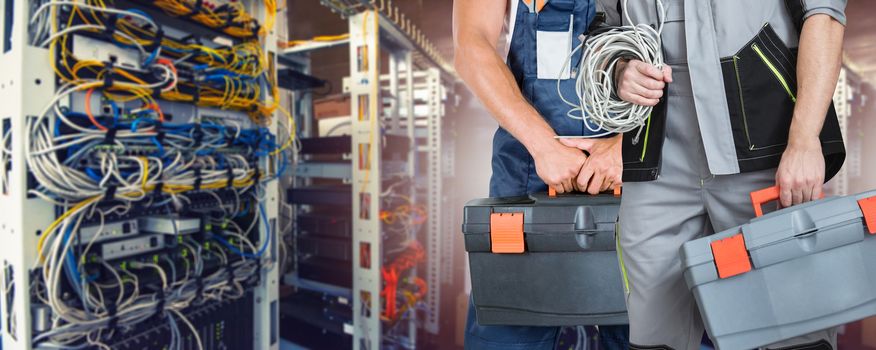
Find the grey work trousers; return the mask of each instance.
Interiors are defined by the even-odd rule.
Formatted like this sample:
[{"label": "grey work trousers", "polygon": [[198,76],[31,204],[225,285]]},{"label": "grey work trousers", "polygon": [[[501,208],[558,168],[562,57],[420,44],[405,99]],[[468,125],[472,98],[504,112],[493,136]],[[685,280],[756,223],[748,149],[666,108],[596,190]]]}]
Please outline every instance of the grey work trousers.
[{"label": "grey work trousers", "polygon": [[[630,323],[630,348],[662,349],[689,350],[699,349],[704,329],[696,303],[684,280],[679,253],[680,246],[688,241],[740,225],[754,217],[749,192],[775,185],[775,169],[734,175],[716,176],[710,174],[704,151],[690,86],[690,78],[684,65],[672,66],[674,83],[669,84],[667,97],[668,108],[666,132],[662,152],[661,172],[657,180],[650,182],[625,183],[619,218],[619,244],[627,278],[627,300]],[[836,331],[831,329],[774,344],[767,348],[780,348],[826,341],[835,348]]]}]

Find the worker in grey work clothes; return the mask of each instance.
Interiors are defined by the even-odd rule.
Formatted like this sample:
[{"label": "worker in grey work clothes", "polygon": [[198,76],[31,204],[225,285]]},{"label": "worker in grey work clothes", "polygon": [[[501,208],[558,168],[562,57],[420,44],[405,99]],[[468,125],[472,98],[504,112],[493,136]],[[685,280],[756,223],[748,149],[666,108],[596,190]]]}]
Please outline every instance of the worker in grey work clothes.
[{"label": "worker in grey work clothes", "polygon": [[[588,158],[581,150],[562,144],[555,136],[594,136],[600,133],[597,127],[569,117],[569,108],[559,96],[557,82],[569,100],[576,94],[569,64],[563,69],[564,61],[571,56],[573,33],[586,33],[596,16],[596,0],[456,0],[454,4],[454,36],[456,47],[456,67],[461,77],[486,106],[500,125],[493,139],[492,177],[490,183],[490,197],[518,196],[536,192],[546,192],[549,184],[561,193],[588,189],[595,193],[621,184],[621,161],[611,149],[620,150],[620,136],[591,140],[586,143],[592,155]],[[490,326],[478,325],[474,310],[470,305],[466,329],[465,349],[512,349],[555,349],[561,330],[557,327]],[[604,350],[627,349],[628,326],[599,326],[599,343]],[[590,174],[580,185],[576,181],[583,170]],[[571,66],[577,66],[581,58],[580,54],[570,59]]]},{"label": "worker in grey work clothes", "polygon": [[[776,185],[780,188],[780,202],[785,208],[821,197],[823,183],[837,173],[846,157],[835,112],[831,103],[841,65],[845,1],[841,0],[665,0],[662,10],[654,0],[630,0],[624,5],[615,0],[602,4],[610,19],[630,17],[633,24],[659,25],[661,14],[665,12],[662,42],[666,65],[658,68],[634,59],[623,60],[613,71],[617,96],[635,104],[656,107],[638,139],[635,131],[627,133],[622,142],[622,152],[614,154],[624,162],[624,189],[619,217],[619,242],[626,277],[631,349],[699,349],[704,329],[695,301],[684,280],[679,254],[682,243],[745,223],[754,217],[749,192]],[[767,349],[835,349],[836,331],[830,329],[768,345]]]}]

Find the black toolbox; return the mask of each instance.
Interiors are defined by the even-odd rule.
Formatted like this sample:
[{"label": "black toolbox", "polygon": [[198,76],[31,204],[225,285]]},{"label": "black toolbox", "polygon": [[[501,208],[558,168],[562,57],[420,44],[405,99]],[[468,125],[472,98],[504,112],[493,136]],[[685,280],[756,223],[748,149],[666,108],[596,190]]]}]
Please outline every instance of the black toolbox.
[{"label": "black toolbox", "polygon": [[627,323],[623,276],[616,252],[615,228],[621,197],[609,194],[594,196],[579,194],[552,196],[546,194],[521,197],[476,199],[467,203],[464,210],[463,232],[470,265],[473,299],[479,325],[566,326],[589,325],[618,325]]}]

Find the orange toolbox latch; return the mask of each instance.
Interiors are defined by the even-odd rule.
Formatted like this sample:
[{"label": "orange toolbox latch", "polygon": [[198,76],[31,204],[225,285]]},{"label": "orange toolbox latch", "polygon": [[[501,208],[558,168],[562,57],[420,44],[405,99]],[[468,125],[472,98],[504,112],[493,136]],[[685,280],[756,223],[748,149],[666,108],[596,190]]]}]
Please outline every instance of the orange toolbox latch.
[{"label": "orange toolbox latch", "polygon": [[858,203],[863,214],[864,222],[870,234],[876,234],[876,196],[872,197],[859,200]]},{"label": "orange toolbox latch", "polygon": [[721,279],[728,278],[748,272],[752,269],[748,252],[746,248],[743,235],[741,233],[730,237],[716,241],[711,242],[711,247],[718,274]]},{"label": "orange toolbox latch", "polygon": [[490,231],[491,249],[492,253],[508,254],[511,253],[523,253],[525,249],[523,227],[524,215],[521,211],[514,213],[492,213],[490,219]]}]

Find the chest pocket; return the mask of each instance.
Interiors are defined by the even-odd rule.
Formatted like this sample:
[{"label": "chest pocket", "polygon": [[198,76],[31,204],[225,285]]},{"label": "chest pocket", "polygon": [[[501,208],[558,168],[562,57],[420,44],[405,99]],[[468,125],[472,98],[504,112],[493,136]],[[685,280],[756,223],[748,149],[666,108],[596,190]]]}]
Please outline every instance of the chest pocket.
[{"label": "chest pocket", "polygon": [[577,43],[575,39],[576,33],[582,33],[585,28],[581,26],[582,22],[587,23],[591,5],[589,0],[550,0],[537,15],[535,26],[536,37],[537,79],[563,80],[572,78],[573,68],[577,62],[569,56],[573,48]]},{"label": "chest pocket", "polygon": [[[595,15],[595,0],[549,0],[539,13],[529,10],[526,1],[521,0],[517,15],[524,19],[517,24],[523,23],[526,32],[515,30],[515,37],[512,41],[509,65],[517,78],[523,94],[554,130],[558,135],[579,136],[585,133],[589,135],[604,132],[587,130],[581,120],[580,113],[564,102],[563,98],[574,103],[578,102],[575,92],[575,68],[581,62],[581,50],[572,55],[573,48],[580,42],[576,39],[578,34],[584,34]],[[522,59],[526,61],[525,65],[518,64]],[[562,97],[558,92],[558,78]],[[514,70],[522,66],[524,70]]]},{"label": "chest pocket", "polygon": [[565,80],[571,78],[571,60],[570,56],[574,37],[574,15],[571,10],[564,11],[545,8],[538,16],[536,25],[537,79],[558,79]]}]

